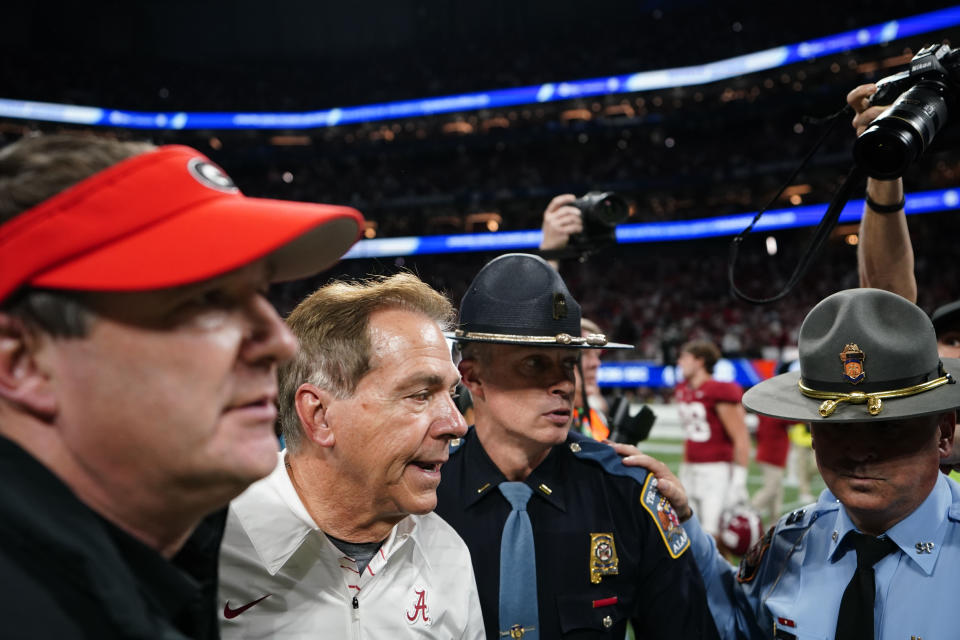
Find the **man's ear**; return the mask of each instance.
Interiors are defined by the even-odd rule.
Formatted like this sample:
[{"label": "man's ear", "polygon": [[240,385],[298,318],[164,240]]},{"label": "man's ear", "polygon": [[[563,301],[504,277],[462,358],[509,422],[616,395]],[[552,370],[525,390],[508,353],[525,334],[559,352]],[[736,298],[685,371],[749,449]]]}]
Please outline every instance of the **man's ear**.
[{"label": "man's ear", "polygon": [[956,423],[956,415],[955,411],[951,411],[940,414],[938,422],[939,426],[938,449],[941,459],[949,456],[953,452]]},{"label": "man's ear", "polygon": [[474,400],[480,399],[484,399],[484,386],[481,377],[481,366],[478,360],[474,359],[464,359],[458,364],[458,368],[461,375],[461,382],[469,391]]},{"label": "man's ear", "polygon": [[305,437],[312,442],[324,447],[330,447],[334,445],[334,433],[327,421],[327,412],[333,399],[332,394],[326,390],[305,382],[296,391],[294,401],[297,414]]},{"label": "man's ear", "polygon": [[56,398],[48,374],[43,370],[38,357],[38,351],[43,339],[30,332],[21,320],[5,313],[0,313],[0,397],[43,420],[50,420],[56,415],[57,407]]}]

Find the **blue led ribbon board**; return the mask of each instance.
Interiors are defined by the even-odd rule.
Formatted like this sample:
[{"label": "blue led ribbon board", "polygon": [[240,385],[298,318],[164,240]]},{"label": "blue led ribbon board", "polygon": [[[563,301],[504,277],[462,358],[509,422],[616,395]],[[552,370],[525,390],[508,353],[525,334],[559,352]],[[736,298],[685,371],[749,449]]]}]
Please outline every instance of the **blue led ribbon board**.
[{"label": "blue led ribbon board", "polygon": [[[519,251],[537,249],[543,236],[540,230],[517,231],[360,240],[343,258],[371,258],[485,251]],[[735,235],[744,229],[754,216],[755,212],[719,217],[681,221],[627,224],[616,227],[617,244],[676,241]],[[817,225],[828,206],[820,204],[767,211],[754,228],[755,232],[765,232]],[[953,210],[960,207],[960,190],[948,189],[909,194],[906,198],[905,212],[909,215]],[[850,200],[844,208],[839,219],[839,223],[856,223],[861,219],[864,200]]]},{"label": "blue led ribbon board", "polygon": [[629,93],[703,84],[779,67],[835,53],[852,50],[960,25],[960,6],[944,9],[858,29],[805,42],[783,46],[700,65],[491,91],[304,112],[231,113],[227,112],[142,112],[5,99],[0,99],[0,117],[96,126],[159,130],[314,129],[339,125],[428,116],[436,114],[515,106],[613,94]]},{"label": "blue led ribbon board", "polygon": [[[598,383],[600,387],[617,388],[634,388],[638,387],[659,388],[672,388],[676,385],[678,369],[672,366],[664,366],[648,361],[603,362],[598,371]],[[760,371],[755,361],[744,358],[722,359],[716,363],[713,376],[718,380],[726,382],[736,382],[745,388],[753,386],[766,377]]]}]

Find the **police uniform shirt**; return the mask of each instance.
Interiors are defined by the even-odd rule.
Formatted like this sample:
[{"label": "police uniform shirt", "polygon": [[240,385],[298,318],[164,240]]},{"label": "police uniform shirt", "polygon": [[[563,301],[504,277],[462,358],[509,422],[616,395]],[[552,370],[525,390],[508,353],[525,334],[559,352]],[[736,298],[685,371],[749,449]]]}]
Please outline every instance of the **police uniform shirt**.
[{"label": "police uniform shirt", "polygon": [[[846,534],[856,530],[845,509],[827,489],[816,504],[786,515],[744,559],[738,572],[719,555],[712,539],[701,530],[695,516],[683,524],[691,538],[693,552],[706,584],[711,608],[722,638],[762,638],[833,639],[843,593],[856,568],[856,554]],[[957,625],[957,577],[960,573],[960,485],[941,474],[932,492],[916,510],[885,533],[899,548],[875,564],[876,591],[874,616],[876,637],[881,640],[928,640],[960,637]]]},{"label": "police uniform shirt", "polygon": [[[613,449],[572,431],[564,444],[557,445],[525,481],[534,491],[527,505],[535,542],[540,638],[624,638],[627,619],[632,619],[638,638],[713,638],[717,635],[707,608],[703,585],[688,549],[689,542],[668,502],[661,500],[654,481],[644,470],[624,467]],[[491,460],[471,428],[444,466],[436,510],[465,540],[471,552],[488,639],[501,638],[498,616],[500,534],[512,508],[496,487],[506,479]]]}]

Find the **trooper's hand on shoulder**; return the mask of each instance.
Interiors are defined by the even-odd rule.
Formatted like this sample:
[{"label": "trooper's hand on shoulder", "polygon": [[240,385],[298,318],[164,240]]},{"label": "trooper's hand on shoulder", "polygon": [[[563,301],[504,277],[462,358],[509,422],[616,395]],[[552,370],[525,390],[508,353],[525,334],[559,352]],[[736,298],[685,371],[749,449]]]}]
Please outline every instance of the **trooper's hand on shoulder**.
[{"label": "trooper's hand on shoulder", "polygon": [[665,463],[643,452],[635,446],[611,441],[604,441],[609,445],[621,456],[624,465],[646,468],[657,480],[657,486],[661,494],[669,500],[682,523],[688,520],[692,514],[684,487]]}]

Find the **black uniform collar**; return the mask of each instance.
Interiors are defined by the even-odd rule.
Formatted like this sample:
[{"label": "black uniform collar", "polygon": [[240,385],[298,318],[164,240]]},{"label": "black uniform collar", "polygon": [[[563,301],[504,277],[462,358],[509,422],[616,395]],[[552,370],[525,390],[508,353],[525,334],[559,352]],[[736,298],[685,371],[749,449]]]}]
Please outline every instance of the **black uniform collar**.
[{"label": "black uniform collar", "polygon": [[[467,496],[464,507],[469,508],[483,498],[492,493],[500,494],[496,487],[502,482],[506,482],[506,478],[489,457],[476,434],[475,430],[472,426],[464,438],[460,455],[465,456],[463,461]],[[534,494],[561,511],[566,511],[564,484],[566,479],[563,474],[556,472],[558,461],[568,445],[565,443],[554,446],[548,455],[524,482],[530,486]]]}]

